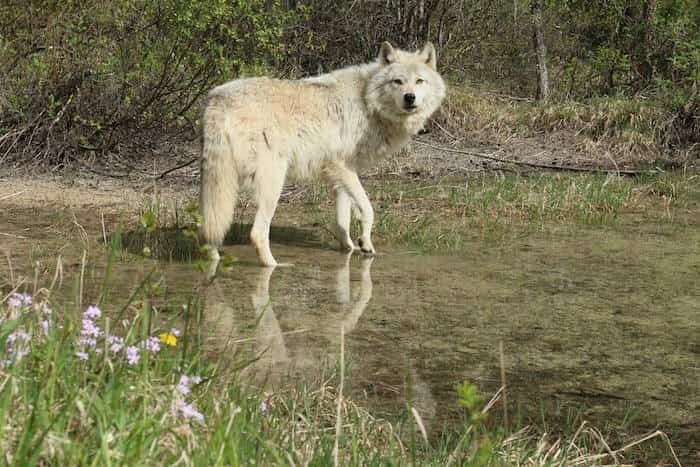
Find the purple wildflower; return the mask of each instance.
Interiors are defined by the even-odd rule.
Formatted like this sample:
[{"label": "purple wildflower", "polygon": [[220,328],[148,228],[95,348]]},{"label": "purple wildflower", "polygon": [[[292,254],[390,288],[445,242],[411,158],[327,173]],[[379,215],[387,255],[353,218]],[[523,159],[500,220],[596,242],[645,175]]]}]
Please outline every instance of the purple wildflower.
[{"label": "purple wildflower", "polygon": [[108,336],[107,341],[110,346],[109,348],[112,353],[115,354],[121,351],[121,350],[124,346],[124,339],[120,337],[116,336]]},{"label": "purple wildflower", "polygon": [[139,355],[139,351],[138,347],[134,346],[130,346],[126,348],[126,352],[127,362],[130,365],[134,365],[138,363],[139,361],[140,356]]},{"label": "purple wildflower", "polygon": [[156,337],[149,337],[143,342],[142,346],[144,347],[150,352],[154,354],[159,352],[160,350],[160,340]]},{"label": "purple wildflower", "polygon": [[81,335],[87,337],[99,337],[101,333],[99,328],[92,320],[88,318],[84,318],[82,321]]},{"label": "purple wildflower", "polygon": [[51,308],[50,308],[46,302],[43,302],[40,307],[41,310],[43,314],[47,317],[51,316],[52,312]]},{"label": "purple wildflower", "polygon": [[49,320],[41,320],[40,323],[43,333],[46,336],[48,336],[50,327],[50,323]]},{"label": "purple wildflower", "polygon": [[93,320],[94,317],[99,317],[100,311],[95,307],[89,307],[87,312],[83,313],[82,326],[78,343],[80,347],[80,351],[75,353],[77,357],[83,359],[83,355],[87,355],[85,351],[88,349],[92,349],[98,352],[97,345],[97,339],[102,333]]},{"label": "purple wildflower", "polygon": [[6,345],[12,347],[16,344],[21,345],[21,343],[27,343],[32,338],[25,330],[19,329],[8,336],[6,340]]},{"label": "purple wildflower", "polygon": [[83,314],[83,319],[86,319],[93,320],[101,317],[101,310],[97,307],[92,305],[90,305]]},{"label": "purple wildflower", "polygon": [[204,415],[198,411],[194,408],[193,404],[188,404],[181,400],[176,400],[174,404],[175,410],[181,414],[184,418],[188,420],[193,419],[200,422],[204,421]]},{"label": "purple wildflower", "polygon": [[191,382],[189,377],[185,375],[181,375],[180,380],[176,388],[181,394],[186,395],[190,393],[191,392],[191,388],[190,386]]},{"label": "purple wildflower", "polygon": [[27,342],[30,340],[30,335],[22,329],[20,329],[8,335],[6,341],[6,345],[11,348],[13,347],[15,343],[19,343],[20,341]]},{"label": "purple wildflower", "polygon": [[31,337],[25,330],[19,329],[8,336],[6,340],[6,345],[9,351],[19,351],[20,348],[25,347],[28,342],[30,341]]},{"label": "purple wildflower", "polygon": [[89,356],[87,352],[79,351],[77,352],[75,352],[75,356],[79,358],[80,360],[87,361]]},{"label": "purple wildflower", "polygon": [[182,334],[181,333],[178,329],[174,328],[173,327],[170,331],[170,335],[171,334],[175,336],[178,337]]},{"label": "purple wildflower", "polygon": [[97,342],[95,338],[89,337],[80,337],[78,341],[81,347],[84,348],[86,347],[94,349],[97,347]]},{"label": "purple wildflower", "polygon": [[24,293],[13,293],[8,298],[6,303],[9,307],[14,308],[19,308],[25,306],[31,305],[33,301],[31,295]]},{"label": "purple wildflower", "polygon": [[193,376],[181,375],[179,382],[176,388],[181,394],[186,395],[191,392],[191,386],[201,383],[202,379],[201,377],[197,375]]},{"label": "purple wildflower", "polygon": [[28,333],[21,329],[20,329],[8,335],[5,345],[6,347],[6,352],[9,357],[4,363],[7,365],[20,360],[30,352],[29,345],[31,337]]}]

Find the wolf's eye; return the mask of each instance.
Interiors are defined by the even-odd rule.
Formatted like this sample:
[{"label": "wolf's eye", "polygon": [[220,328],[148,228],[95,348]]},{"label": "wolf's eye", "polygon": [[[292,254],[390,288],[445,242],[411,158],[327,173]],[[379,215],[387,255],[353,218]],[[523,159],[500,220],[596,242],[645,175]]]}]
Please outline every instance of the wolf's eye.
[{"label": "wolf's eye", "polygon": [[395,79],[394,78],[393,83],[397,85],[402,85],[403,83],[404,82],[400,79]]},{"label": "wolf's eye", "polygon": [[425,80],[421,78],[419,78],[416,80],[416,84],[420,84],[424,83]]}]

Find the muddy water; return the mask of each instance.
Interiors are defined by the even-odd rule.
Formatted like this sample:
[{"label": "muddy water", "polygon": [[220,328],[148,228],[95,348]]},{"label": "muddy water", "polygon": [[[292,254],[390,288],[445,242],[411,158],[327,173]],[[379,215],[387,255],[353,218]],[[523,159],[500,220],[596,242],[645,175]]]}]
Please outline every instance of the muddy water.
[{"label": "muddy water", "polygon": [[[257,266],[250,245],[230,245],[225,251],[241,261],[200,291],[205,315],[201,330],[209,353],[259,358],[247,370],[274,388],[290,378],[317,379],[322,368],[337,361],[340,348],[340,328],[344,328],[347,376],[346,386],[358,398],[390,414],[410,404],[418,409],[433,434],[459,416],[453,387],[464,380],[476,383],[484,394],[493,394],[500,386],[499,345],[502,341],[510,412],[523,423],[533,420],[556,432],[557,425],[571,427],[576,415],[601,427],[635,433],[658,427],[668,432],[681,456],[692,461],[700,447],[700,231],[697,226],[647,225],[586,228],[578,226],[512,236],[506,241],[465,240],[463,252],[449,256],[431,256],[390,249],[373,259],[345,255],[318,244],[272,244],[278,260],[295,263],[293,267],[266,269]],[[112,273],[117,295],[129,296],[139,278],[156,263],[131,260],[125,252]],[[185,262],[160,262],[159,266],[170,289],[194,290],[202,275]],[[88,271],[88,276],[101,277],[99,265]],[[13,247],[15,266],[22,261]],[[65,266],[77,270],[77,260]]]}]

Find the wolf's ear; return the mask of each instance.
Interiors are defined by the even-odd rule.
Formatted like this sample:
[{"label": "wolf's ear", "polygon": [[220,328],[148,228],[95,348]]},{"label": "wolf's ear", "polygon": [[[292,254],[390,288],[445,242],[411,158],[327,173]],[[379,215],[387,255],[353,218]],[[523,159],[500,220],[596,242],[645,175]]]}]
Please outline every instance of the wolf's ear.
[{"label": "wolf's ear", "polygon": [[428,64],[434,71],[436,68],[436,52],[432,42],[427,42],[424,46],[420,52],[420,56],[424,59],[426,64]]},{"label": "wolf's ear", "polygon": [[384,66],[393,63],[396,59],[396,53],[392,45],[387,41],[382,43],[379,56],[379,63]]}]

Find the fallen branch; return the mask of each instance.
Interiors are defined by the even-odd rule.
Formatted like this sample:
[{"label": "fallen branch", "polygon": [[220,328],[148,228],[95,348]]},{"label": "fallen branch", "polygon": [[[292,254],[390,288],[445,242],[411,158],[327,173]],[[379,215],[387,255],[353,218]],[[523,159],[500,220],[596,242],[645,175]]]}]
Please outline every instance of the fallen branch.
[{"label": "fallen branch", "polygon": [[[438,150],[451,153],[462,154],[493,161],[498,163],[519,165],[542,169],[577,172],[614,174],[621,175],[633,176],[656,173],[656,171],[650,170],[614,170],[598,168],[588,168],[568,166],[562,166],[550,164],[544,164],[522,161],[504,159],[496,157],[492,154],[487,154],[471,151],[457,149],[436,145],[419,140],[413,142]],[[537,154],[538,155],[544,153],[544,151]]]},{"label": "fallen branch", "polygon": [[169,169],[163,172],[159,175],[153,178],[162,179],[168,174],[172,172],[188,166],[197,161],[199,157],[196,157],[184,163]]}]

